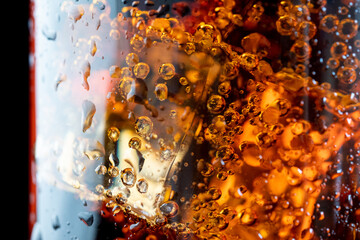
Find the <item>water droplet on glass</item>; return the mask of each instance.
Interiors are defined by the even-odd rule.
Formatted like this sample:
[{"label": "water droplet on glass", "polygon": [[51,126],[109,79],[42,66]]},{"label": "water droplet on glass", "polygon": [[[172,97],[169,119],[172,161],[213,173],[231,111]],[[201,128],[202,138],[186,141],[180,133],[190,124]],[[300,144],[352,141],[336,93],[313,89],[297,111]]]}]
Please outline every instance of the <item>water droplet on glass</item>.
[{"label": "water droplet on glass", "polygon": [[53,215],[51,219],[51,223],[54,230],[56,230],[61,227],[58,215]]},{"label": "water droplet on glass", "polygon": [[84,132],[91,127],[93,117],[96,111],[95,105],[92,102],[88,100],[84,100],[82,104],[82,131]]},{"label": "water droplet on glass", "polygon": [[68,10],[68,17],[75,22],[76,22],[81,19],[84,14],[84,10],[82,6],[72,5],[74,6],[71,6]]},{"label": "water droplet on glass", "polygon": [[46,25],[42,28],[42,33],[47,39],[52,41],[56,40],[57,34],[55,30],[51,29]]},{"label": "water droplet on glass", "polygon": [[90,52],[91,56],[94,56],[97,50],[97,46],[95,40],[91,40],[90,43]]},{"label": "water droplet on glass", "polygon": [[90,85],[89,87],[88,78],[90,75],[91,67],[89,62],[88,61],[84,61],[81,67],[81,72],[83,76],[83,80],[82,85],[83,86],[85,90],[89,91]]},{"label": "water droplet on glass", "polygon": [[78,218],[88,226],[91,226],[93,224],[94,218],[93,214],[90,212],[81,212],[79,213],[78,214]]}]

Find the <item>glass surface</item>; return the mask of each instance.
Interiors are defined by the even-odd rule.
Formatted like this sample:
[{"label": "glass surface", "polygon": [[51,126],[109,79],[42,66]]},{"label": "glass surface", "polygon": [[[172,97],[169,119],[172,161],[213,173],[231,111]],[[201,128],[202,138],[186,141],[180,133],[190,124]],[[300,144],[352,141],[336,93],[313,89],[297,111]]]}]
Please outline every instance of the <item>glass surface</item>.
[{"label": "glass surface", "polygon": [[359,66],[360,38],[358,32],[360,2],[353,0],[236,1],[232,0],[155,1],[99,0],[88,1],[33,0],[32,5],[32,35],[34,42],[33,52],[30,56],[35,89],[34,102],[34,147],[32,207],[34,225],[31,240],[74,239],[143,239],[150,240],[175,239],[360,239],[360,203]]}]

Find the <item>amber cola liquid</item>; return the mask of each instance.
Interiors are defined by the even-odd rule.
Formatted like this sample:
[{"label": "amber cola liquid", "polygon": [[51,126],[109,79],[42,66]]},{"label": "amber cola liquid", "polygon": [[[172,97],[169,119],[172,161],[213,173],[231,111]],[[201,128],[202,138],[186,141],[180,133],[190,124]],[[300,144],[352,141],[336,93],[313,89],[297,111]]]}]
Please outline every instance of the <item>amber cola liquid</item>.
[{"label": "amber cola liquid", "polygon": [[360,149],[359,66],[360,38],[358,32],[360,2],[353,0],[333,1],[329,0],[245,1],[226,0],[162,2],[144,1],[94,1],[61,1],[54,3],[34,2],[34,24],[35,46],[34,59],[36,94],[36,141],[35,146],[36,174],[36,221],[31,239],[147,239],[360,239],[359,153]]}]

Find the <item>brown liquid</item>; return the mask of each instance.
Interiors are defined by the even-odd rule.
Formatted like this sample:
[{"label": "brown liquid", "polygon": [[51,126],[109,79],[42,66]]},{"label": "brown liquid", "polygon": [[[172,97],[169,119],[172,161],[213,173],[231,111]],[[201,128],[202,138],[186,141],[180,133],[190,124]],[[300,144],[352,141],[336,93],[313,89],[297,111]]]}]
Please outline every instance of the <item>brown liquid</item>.
[{"label": "brown liquid", "polygon": [[[202,1],[173,3],[167,12],[165,5],[156,10],[142,11],[136,8],[123,9],[114,21],[118,26],[112,28],[109,36],[115,41],[127,41],[130,48],[123,51],[116,63],[107,69],[113,85],[107,107],[107,133],[103,153],[106,158],[119,151],[117,144],[119,132],[129,128],[141,138],[129,138],[128,147],[137,151],[140,168],[138,174],[131,166],[122,169],[115,159],[96,167],[96,174],[105,176],[104,184],[96,187],[98,195],[102,197],[98,235],[97,239],[338,239],[360,239],[359,120],[358,63],[360,42],[358,35],[359,3],[355,1],[226,1]],[[155,205],[158,214],[150,221],[141,220],[142,214],[132,210],[134,203],[123,193],[115,193],[109,181],[120,180],[126,189],[145,195],[152,190],[148,178],[136,176],[147,166],[148,158],[143,157],[144,148],[153,149],[165,167],[169,165],[186,135],[192,141],[176,172],[167,182],[170,187]],[[84,75],[85,91],[91,89],[91,72]],[[87,119],[84,132],[93,125],[91,119]],[[171,120],[176,128],[167,125]],[[169,136],[166,142],[161,136]]]}]

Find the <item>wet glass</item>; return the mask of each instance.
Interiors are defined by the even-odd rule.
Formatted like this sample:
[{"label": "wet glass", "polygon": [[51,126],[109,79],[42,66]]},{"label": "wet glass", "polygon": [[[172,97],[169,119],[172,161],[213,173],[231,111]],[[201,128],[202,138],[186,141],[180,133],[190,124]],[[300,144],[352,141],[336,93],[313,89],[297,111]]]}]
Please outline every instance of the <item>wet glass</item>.
[{"label": "wet glass", "polygon": [[32,135],[34,154],[31,164],[31,240],[70,239],[144,239],[149,240],[182,239],[360,239],[360,132],[359,71],[360,39],[358,32],[360,2],[353,0],[333,0],[253,1],[227,0],[159,1],[95,0],[59,1],[32,0],[30,21],[32,50],[30,54],[32,83],[35,90]]}]

